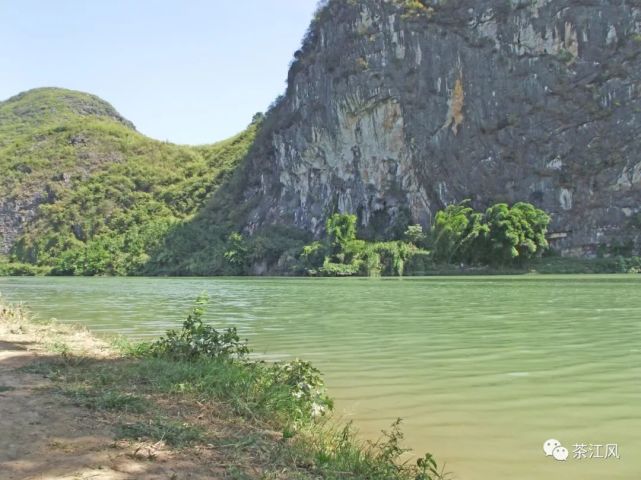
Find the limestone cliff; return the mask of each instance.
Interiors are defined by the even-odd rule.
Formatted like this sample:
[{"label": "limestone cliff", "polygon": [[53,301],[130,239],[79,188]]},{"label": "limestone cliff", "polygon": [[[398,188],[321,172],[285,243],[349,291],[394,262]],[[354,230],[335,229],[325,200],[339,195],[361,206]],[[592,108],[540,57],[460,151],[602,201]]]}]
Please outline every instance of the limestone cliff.
[{"label": "limestone cliff", "polygon": [[638,228],[641,191],[641,0],[410,0],[334,0],[320,10],[290,70],[287,92],[267,116],[264,130],[253,155],[245,165],[243,198],[251,207],[244,226],[250,232],[270,223],[286,223],[321,233],[326,216],[334,210],[358,213],[362,228],[372,235],[399,229],[411,221],[428,226],[435,212],[447,204],[469,198],[479,209],[499,201],[529,201],[553,214],[554,244],[565,253],[590,254],[600,244],[639,242]]}]

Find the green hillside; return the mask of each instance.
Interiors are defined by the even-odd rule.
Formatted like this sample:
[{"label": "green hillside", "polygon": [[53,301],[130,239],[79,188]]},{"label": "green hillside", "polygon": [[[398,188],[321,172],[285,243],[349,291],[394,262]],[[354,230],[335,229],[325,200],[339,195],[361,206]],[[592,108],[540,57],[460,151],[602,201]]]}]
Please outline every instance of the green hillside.
[{"label": "green hillside", "polygon": [[[331,244],[331,235],[314,244],[310,233],[276,222],[259,228],[251,213],[261,199],[253,193],[263,188],[251,174],[267,158],[271,145],[266,136],[274,112],[258,116],[245,131],[227,141],[205,146],[181,146],[151,139],[141,134],[110,105],[94,95],[54,88],[27,91],[0,104],[0,238],[0,275],[46,273],[65,275],[187,275],[302,274],[344,275],[440,272],[424,248],[432,243],[437,261],[443,238],[430,239],[421,233],[419,240],[410,238],[411,228],[387,242],[368,243],[356,236],[354,216],[354,235],[338,246]],[[638,268],[638,258],[631,263],[622,260],[612,265],[592,265],[590,271],[627,271]],[[442,261],[451,262],[453,257],[447,253]],[[459,261],[479,263],[462,257]]]},{"label": "green hillside", "polygon": [[0,168],[4,172],[0,179],[0,212],[4,220],[0,233],[6,256],[12,261],[33,264],[63,274],[134,274],[143,272],[150,257],[157,256],[165,237],[174,230],[182,228],[220,185],[251,146],[258,127],[256,122],[238,136],[216,144],[194,147],[176,145],[151,139],[141,134],[109,104],[89,94],[54,88],[45,88],[26,92],[0,103]]}]

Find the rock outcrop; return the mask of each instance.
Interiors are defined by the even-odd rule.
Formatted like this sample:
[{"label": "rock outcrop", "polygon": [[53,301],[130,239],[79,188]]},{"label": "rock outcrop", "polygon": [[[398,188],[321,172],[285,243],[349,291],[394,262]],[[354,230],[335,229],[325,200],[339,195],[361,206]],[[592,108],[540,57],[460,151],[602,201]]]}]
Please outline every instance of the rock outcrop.
[{"label": "rock outcrop", "polygon": [[267,116],[260,142],[245,165],[244,198],[252,206],[244,224],[249,233],[271,223],[286,223],[321,234],[326,216],[336,210],[357,213],[363,229],[373,236],[388,234],[412,221],[428,227],[436,211],[451,203],[469,199],[480,209],[496,202],[528,201],[553,214],[552,237],[555,246],[566,254],[589,255],[600,245],[634,242],[638,247],[641,195],[641,3],[637,0],[358,0],[332,0],[320,10],[290,70],[287,91]]}]

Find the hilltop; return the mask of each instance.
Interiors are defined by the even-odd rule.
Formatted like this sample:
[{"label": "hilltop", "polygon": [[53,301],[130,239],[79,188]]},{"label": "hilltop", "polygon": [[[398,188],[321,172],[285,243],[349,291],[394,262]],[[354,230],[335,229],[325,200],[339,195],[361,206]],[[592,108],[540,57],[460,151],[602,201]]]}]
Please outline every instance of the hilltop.
[{"label": "hilltop", "polygon": [[177,224],[195,214],[249,149],[257,128],[256,123],[234,138],[216,144],[194,147],[176,145],[151,139],[141,134],[108,103],[90,94],[55,88],[43,88],[25,92],[0,103],[0,168],[5,173],[0,180],[0,253],[10,254],[14,260],[54,268],[60,273],[83,274],[109,273],[128,274],[139,272],[167,233]]}]

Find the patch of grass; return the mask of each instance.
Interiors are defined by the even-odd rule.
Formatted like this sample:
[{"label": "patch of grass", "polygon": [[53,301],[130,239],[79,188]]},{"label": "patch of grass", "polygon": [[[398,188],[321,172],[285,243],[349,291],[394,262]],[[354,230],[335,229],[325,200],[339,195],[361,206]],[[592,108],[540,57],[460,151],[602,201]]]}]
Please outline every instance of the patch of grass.
[{"label": "patch of grass", "polygon": [[134,342],[122,336],[118,336],[111,339],[110,346],[124,357],[131,358],[141,358],[149,355],[151,347],[149,343],[143,342]]},{"label": "patch of grass", "polygon": [[138,422],[129,424],[121,424],[117,426],[117,438],[122,439],[163,441],[168,445],[176,447],[183,447],[203,442],[206,438],[203,430],[186,423],[182,423],[160,417],[142,422]]},{"label": "patch of grass", "polygon": [[2,385],[0,385],[0,393],[11,391],[15,390],[15,387],[8,386]]},{"label": "patch of grass", "polygon": [[148,403],[142,398],[133,394],[114,390],[94,390],[82,387],[77,388],[71,388],[63,389],[63,394],[73,399],[76,405],[95,410],[109,410],[130,413],[141,413],[149,409]]},{"label": "patch of grass", "polygon": [[311,471],[320,478],[328,480],[359,479],[378,480],[444,480],[450,476],[439,468],[432,456],[428,454],[421,458],[415,463],[409,463],[401,458],[410,450],[402,447],[403,435],[400,428],[401,420],[397,419],[388,431],[383,431],[380,440],[373,442],[358,441],[350,423],[342,428],[329,427],[297,439],[293,444],[292,456],[298,464],[308,464]]},{"label": "patch of grass", "polygon": [[62,370],[67,366],[66,362],[59,360],[55,360],[51,361],[37,361],[24,366],[17,369],[17,371],[27,373],[39,375],[49,378],[53,378],[59,376]]}]

